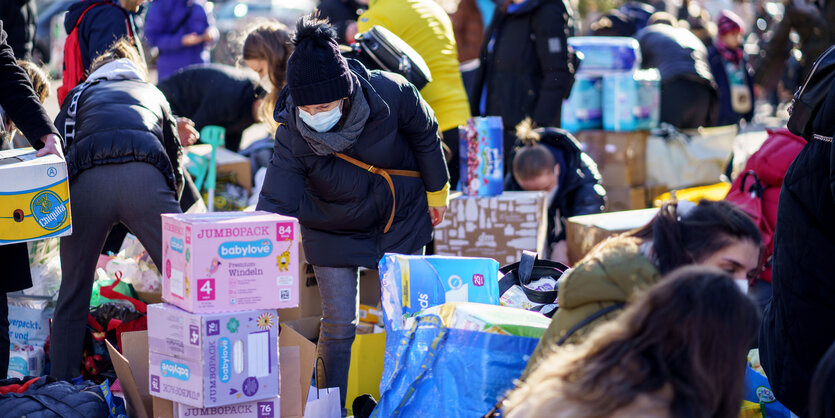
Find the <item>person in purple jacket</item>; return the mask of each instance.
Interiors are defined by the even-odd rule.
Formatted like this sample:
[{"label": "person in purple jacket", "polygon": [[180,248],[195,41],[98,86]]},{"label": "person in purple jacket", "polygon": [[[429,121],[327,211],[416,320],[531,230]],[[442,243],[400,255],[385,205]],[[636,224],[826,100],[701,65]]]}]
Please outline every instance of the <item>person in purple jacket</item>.
[{"label": "person in purple jacket", "polygon": [[164,80],[181,68],[194,64],[207,63],[209,58],[208,47],[217,37],[217,32],[204,9],[203,0],[156,0],[149,9],[146,19],[145,28],[145,36],[150,44],[158,49],[159,53],[157,62],[158,81]]}]

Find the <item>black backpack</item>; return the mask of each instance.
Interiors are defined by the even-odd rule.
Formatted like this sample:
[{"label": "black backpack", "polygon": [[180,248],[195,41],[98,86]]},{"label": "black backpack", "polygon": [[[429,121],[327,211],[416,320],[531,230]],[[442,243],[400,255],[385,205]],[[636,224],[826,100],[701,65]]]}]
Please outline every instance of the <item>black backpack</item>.
[{"label": "black backpack", "polygon": [[404,41],[392,32],[381,26],[375,25],[368,31],[354,36],[357,42],[351,46],[351,52],[343,54],[361,61],[367,68],[388,71],[402,75],[419,90],[432,81],[431,73],[423,58]]},{"label": "black backpack", "polygon": [[813,121],[820,106],[829,93],[832,84],[835,79],[835,45],[826,50],[815,62],[811,70],[806,76],[804,81],[795,94],[789,109],[790,117],[787,123],[787,127],[791,132],[808,140],[813,136]]}]

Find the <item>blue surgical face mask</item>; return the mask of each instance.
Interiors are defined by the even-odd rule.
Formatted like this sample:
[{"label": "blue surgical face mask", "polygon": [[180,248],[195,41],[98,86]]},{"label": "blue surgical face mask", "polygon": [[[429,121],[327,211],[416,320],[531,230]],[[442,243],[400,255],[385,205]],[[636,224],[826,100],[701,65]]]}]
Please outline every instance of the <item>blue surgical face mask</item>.
[{"label": "blue surgical face mask", "polygon": [[338,123],[342,116],[341,109],[341,104],[328,111],[320,112],[313,115],[299,108],[299,115],[303,122],[316,131],[321,133],[329,131]]}]

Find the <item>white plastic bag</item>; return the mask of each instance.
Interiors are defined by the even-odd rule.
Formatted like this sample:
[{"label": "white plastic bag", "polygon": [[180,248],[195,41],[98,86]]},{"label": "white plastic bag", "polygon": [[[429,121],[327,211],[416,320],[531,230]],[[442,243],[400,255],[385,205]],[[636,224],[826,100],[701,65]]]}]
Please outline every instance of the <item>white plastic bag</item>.
[{"label": "white plastic bag", "polygon": [[646,154],[647,186],[664,185],[670,190],[718,183],[732,154],[737,131],[737,126],[702,128],[696,131],[682,132],[666,124],[660,129],[655,131],[648,137]]},{"label": "white plastic bag", "polygon": [[304,414],[304,418],[339,418],[342,416],[341,411],[341,401],[339,388],[335,388],[317,389],[313,386],[309,392],[308,398]]}]

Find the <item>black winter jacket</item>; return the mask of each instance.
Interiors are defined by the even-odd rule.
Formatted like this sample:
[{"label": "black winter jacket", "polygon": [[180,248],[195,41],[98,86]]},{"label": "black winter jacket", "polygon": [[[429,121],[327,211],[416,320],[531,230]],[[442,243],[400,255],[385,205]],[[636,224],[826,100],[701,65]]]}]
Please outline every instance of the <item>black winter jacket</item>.
[{"label": "black winter jacket", "polygon": [[703,42],[688,30],[683,28],[677,28],[664,24],[653,24],[638,32],[635,37],[639,42],[642,55],[642,68],[658,68],[663,82],[679,77],[683,77],[701,82],[715,88],[715,83],[708,59],[707,49]]},{"label": "black winter jacket", "polygon": [[346,29],[349,24],[358,20],[360,14],[369,8],[367,5],[361,5],[354,0],[322,0],[317,8],[321,18],[327,18],[337,31],[338,39],[339,44],[347,44],[346,35]]},{"label": "black winter jacket", "polygon": [[170,104],[174,115],[190,118],[195,124],[195,128],[199,131],[208,125],[223,126],[226,130],[226,148],[236,152],[239,148],[242,132],[256,122],[252,111],[259,82],[246,73],[233,67],[219,64],[199,64],[184,68],[158,84],[158,88],[162,91]]},{"label": "black winter jacket", "polygon": [[[569,217],[589,214],[600,213],[605,209],[605,190],[601,183],[602,179],[596,164],[589,155],[583,152],[577,140],[569,132],[555,128],[541,128],[536,130],[541,136],[540,143],[550,149],[561,166],[557,193],[549,203],[548,212],[548,236],[546,248],[550,249],[553,245],[566,238],[565,227],[565,219]],[[505,178],[504,189],[510,191],[519,191],[523,190],[511,172]],[[556,225],[556,219],[559,215],[560,225]]]},{"label": "black winter jacket", "polygon": [[499,7],[486,33],[480,55],[480,64],[470,96],[473,115],[502,116],[505,129],[512,129],[526,117],[531,117],[537,126],[560,126],[562,101],[568,95],[573,79],[573,68],[569,62],[566,38],[573,36],[574,24],[570,6],[564,0],[528,0],[515,9],[504,11]]},{"label": "black winter jacket", "polygon": [[[61,417],[72,418],[108,418],[112,416],[109,407],[101,390],[98,386],[89,382],[79,385],[42,376],[36,378],[0,380],[0,386],[13,385],[19,385],[32,379],[38,380],[30,385],[24,393],[8,393],[0,396],[0,410],[3,416],[10,417],[45,418]],[[121,405],[122,401],[114,396],[114,403]]]},{"label": "black winter jacket", "polygon": [[[80,24],[78,32],[79,43],[84,69],[88,71],[93,60],[108,49],[115,41],[130,34],[137,35],[132,37],[133,43],[144,60],[144,55],[134,19],[134,15],[128,12],[120,6],[118,1],[108,0],[109,4],[102,4],[94,7],[87,12]],[[65,15],[64,26],[67,34],[71,33],[81,15],[88,7],[102,0],[84,0],[73,4]]]},{"label": "black winter jacket", "polygon": [[37,10],[34,0],[3,0],[0,4],[0,18],[5,24],[8,34],[8,42],[14,51],[15,57],[19,59],[30,59],[36,32]]},{"label": "black winter jacket", "polygon": [[450,180],[441,149],[437,122],[430,108],[414,87],[400,75],[378,71],[369,71],[355,60],[350,60],[350,67],[370,107],[370,116],[355,145],[344,153],[365,163],[381,168],[421,171],[421,178],[392,176],[395,190],[396,208],[394,223],[388,233],[382,233],[393,205],[390,188],[382,177],[333,156],[317,156],[299,133],[295,120],[296,108],[287,106],[288,88],[283,89],[276,106],[275,119],[280,124],[277,130],[273,160],[269,166],[257,208],[299,218],[305,254],[312,266],[345,267],[361,266],[375,268],[385,252],[412,254],[431,241],[433,229],[429,215],[426,191],[439,191]]},{"label": "black winter jacket", "polygon": [[[777,399],[801,417],[808,415],[808,404],[811,380],[816,366],[835,339],[835,289],[830,258],[835,252],[835,173],[833,165],[835,150],[832,143],[810,138],[786,173],[780,195],[772,261],[772,276],[773,296],[769,305],[765,308],[759,338],[759,348],[761,361]],[[816,134],[831,138],[835,132],[835,83],[829,87],[827,99],[817,111],[813,127]]]},{"label": "black winter jacket", "polygon": [[[179,161],[182,155],[182,147],[177,133],[176,122],[171,114],[168,103],[162,93],[151,84],[137,80],[97,80],[83,92],[78,102],[74,137],[67,140],[66,157],[71,181],[83,171],[99,165],[139,162],[148,163],[158,168],[179,197],[183,187],[183,177]],[[55,121],[56,126],[63,129],[72,97],[84,83],[70,91]]]}]

